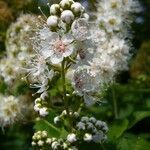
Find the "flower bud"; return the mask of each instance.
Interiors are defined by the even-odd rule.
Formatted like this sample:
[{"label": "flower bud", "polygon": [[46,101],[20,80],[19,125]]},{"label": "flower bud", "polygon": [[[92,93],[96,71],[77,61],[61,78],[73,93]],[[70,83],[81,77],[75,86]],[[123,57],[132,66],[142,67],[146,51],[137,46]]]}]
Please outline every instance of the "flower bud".
[{"label": "flower bud", "polygon": [[80,14],[84,12],[84,7],[78,2],[76,2],[71,5],[71,9],[76,16],[82,15]]},{"label": "flower bud", "polygon": [[47,138],[46,142],[47,144],[51,144],[52,140],[51,138]]},{"label": "flower bud", "polygon": [[49,114],[47,109],[48,108],[44,107],[40,109],[39,112],[40,116],[43,116],[44,117]]},{"label": "flower bud", "polygon": [[41,140],[39,140],[38,143],[39,146],[43,146],[44,142]]},{"label": "flower bud", "polygon": [[62,21],[68,24],[70,24],[74,19],[74,13],[73,15],[72,11],[68,10],[66,10],[61,13],[61,17]]},{"label": "flower bud", "polygon": [[34,146],[37,144],[34,142],[32,142],[31,145]]},{"label": "flower bud", "polygon": [[54,119],[54,123],[57,124],[60,122],[60,117],[58,116],[57,115]]},{"label": "flower bud", "polygon": [[73,2],[72,0],[63,0],[60,2],[60,6],[63,10],[70,9],[71,5]]},{"label": "flower bud", "polygon": [[84,141],[88,142],[92,141],[92,135],[87,133],[86,133],[83,138],[84,140]]},{"label": "flower bud", "polygon": [[37,98],[35,101],[35,104],[39,103],[43,100],[41,98]]},{"label": "flower bud", "polygon": [[59,4],[53,4],[52,6],[51,4],[50,10],[50,14],[53,15],[59,15],[60,13],[60,8]]},{"label": "flower bud", "polygon": [[87,13],[85,13],[82,15],[83,17],[84,18],[88,21],[90,17]]},{"label": "flower bud", "polygon": [[51,28],[59,26],[58,25],[58,17],[56,16],[49,16],[47,20],[47,25]]},{"label": "flower bud", "polygon": [[34,110],[37,112],[40,110],[41,104],[39,103],[34,105]]},{"label": "flower bud", "polygon": [[68,142],[73,143],[77,141],[76,136],[74,133],[70,133],[72,134],[68,134],[67,139]]}]

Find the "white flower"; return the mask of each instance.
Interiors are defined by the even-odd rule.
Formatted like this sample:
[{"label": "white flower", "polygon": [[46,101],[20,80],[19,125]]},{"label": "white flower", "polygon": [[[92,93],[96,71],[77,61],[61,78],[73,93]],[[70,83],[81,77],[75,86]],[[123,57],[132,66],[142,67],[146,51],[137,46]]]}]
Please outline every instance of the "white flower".
[{"label": "white flower", "polygon": [[68,133],[67,140],[68,142],[73,143],[77,141],[76,136],[74,133],[70,133],[69,135]]},{"label": "white flower", "polygon": [[48,115],[49,113],[47,108],[45,107],[41,108],[40,108],[39,112],[40,116],[44,117]]},{"label": "white flower", "polygon": [[82,18],[75,20],[72,25],[71,30],[73,35],[75,39],[79,41],[83,41],[87,39],[89,35],[89,31],[88,24],[87,20],[83,18]]},{"label": "white flower", "polygon": [[92,141],[92,135],[88,133],[86,133],[83,138],[84,140],[84,141],[88,142]]},{"label": "white flower", "polygon": [[2,128],[9,125],[14,123],[16,121],[21,117],[21,106],[19,102],[19,99],[13,96],[6,96],[0,95],[0,100],[1,98],[0,105],[0,125]]},{"label": "white flower", "polygon": [[62,21],[68,24],[70,24],[74,19],[74,13],[73,15],[72,11],[68,10],[66,10],[61,13],[61,17]]},{"label": "white flower", "polygon": [[73,42],[73,38],[69,34],[62,37],[58,36],[60,35],[56,33],[54,33],[51,35],[51,39],[49,39],[48,49],[46,49],[44,50],[43,48],[43,54],[45,58],[49,58],[52,63],[53,64],[57,64],[63,61],[63,58],[67,57],[71,55],[73,53],[74,49],[73,45],[71,43]]},{"label": "white flower", "polygon": [[49,16],[47,20],[47,25],[50,27],[57,27],[58,25],[58,17],[56,16]]}]

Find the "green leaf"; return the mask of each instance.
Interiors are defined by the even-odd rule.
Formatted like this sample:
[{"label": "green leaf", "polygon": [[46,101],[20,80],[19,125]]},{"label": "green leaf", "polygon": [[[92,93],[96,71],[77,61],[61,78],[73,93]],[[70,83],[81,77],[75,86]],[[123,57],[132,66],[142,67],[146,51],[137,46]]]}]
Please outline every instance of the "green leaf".
[{"label": "green leaf", "polygon": [[129,123],[127,119],[123,119],[125,120],[118,120],[113,123],[109,129],[108,135],[108,139],[110,140],[114,140],[120,137],[128,127],[128,123]]},{"label": "green leaf", "polygon": [[117,150],[149,150],[150,146],[150,142],[149,142],[144,139],[143,138],[132,135],[128,135],[126,136],[121,139],[120,140],[117,146]]},{"label": "green leaf", "polygon": [[132,127],[138,122],[144,119],[145,118],[150,117],[150,111],[137,111],[132,114],[134,115],[130,117],[130,123],[128,128],[130,129]]},{"label": "green leaf", "polygon": [[42,130],[40,131],[46,130],[48,133],[49,137],[56,137],[56,138],[60,136],[61,130],[57,128],[52,124],[46,120],[42,119],[38,121],[37,121],[34,127],[35,130],[37,131]]}]

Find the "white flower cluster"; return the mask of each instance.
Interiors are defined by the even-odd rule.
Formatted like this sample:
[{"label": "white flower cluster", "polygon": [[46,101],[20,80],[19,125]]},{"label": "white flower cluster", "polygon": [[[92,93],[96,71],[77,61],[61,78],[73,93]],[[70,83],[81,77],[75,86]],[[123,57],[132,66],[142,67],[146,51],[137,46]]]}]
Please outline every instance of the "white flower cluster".
[{"label": "white flower cluster", "polygon": [[97,18],[100,23],[101,26],[104,27],[107,32],[111,33],[115,31],[117,32],[119,31],[123,32],[127,32],[126,26],[128,26],[129,27],[133,20],[133,16],[132,15],[133,13],[141,11],[141,8],[138,1],[136,0],[112,0],[104,1],[106,0],[102,0],[97,3],[98,7],[98,13],[96,14]]},{"label": "white flower cluster", "polygon": [[[77,95],[84,97],[85,104],[89,106],[93,104],[100,99],[96,96],[101,93],[102,93],[106,86],[113,82],[115,76],[118,72],[128,68],[127,61],[130,57],[130,52],[131,45],[128,39],[128,28],[131,22],[129,18],[128,18],[135,5],[135,1],[133,0],[128,1],[120,0],[113,0],[107,1],[103,0],[100,2],[98,2],[98,10],[96,14],[97,18],[94,22],[89,21],[89,16],[85,13],[85,9],[81,4],[72,0],[63,0],[58,4],[53,4],[50,8],[50,16],[44,21],[40,23],[42,23],[38,29],[35,36],[32,38],[33,46],[38,55],[37,60],[34,64],[30,71],[30,73],[37,79],[39,89],[38,93],[45,93],[48,88],[48,81],[52,79],[56,72],[61,72],[60,63],[64,63],[62,62],[65,61],[65,73],[69,75],[67,76],[71,81]],[[123,23],[128,22],[128,26]]]},{"label": "white flower cluster", "polygon": [[47,104],[48,103],[40,98],[37,98],[35,101],[34,110],[37,112],[39,112],[39,115],[43,117],[47,116],[49,114],[48,109],[46,106]]},{"label": "white flower cluster", "polygon": [[44,147],[50,147],[47,149],[57,150],[61,150],[59,149],[64,150],[77,150],[75,146],[71,146],[71,144],[66,141],[64,141],[64,140],[60,138],[60,139],[53,138],[49,138],[47,132],[45,131],[39,131],[35,133],[34,134],[32,138],[32,146],[41,148]]},{"label": "white flower cluster", "polygon": [[19,101],[19,99],[11,95],[12,96],[6,96],[0,95],[0,125],[2,128],[10,125],[14,123],[21,117],[21,107]]},{"label": "white flower cluster", "polygon": [[17,20],[15,23],[12,23],[7,32],[6,37],[6,54],[7,56],[0,60],[0,76],[2,76],[3,77],[5,82],[8,83],[12,83],[16,78],[19,79],[19,76],[24,73],[26,72],[21,68],[25,67],[26,63],[25,59],[26,60],[32,56],[32,52],[33,52],[32,46],[27,43],[27,39],[29,39],[31,33],[32,34],[34,32],[33,28],[34,24],[37,20],[36,16],[27,14],[25,15],[21,15]]}]

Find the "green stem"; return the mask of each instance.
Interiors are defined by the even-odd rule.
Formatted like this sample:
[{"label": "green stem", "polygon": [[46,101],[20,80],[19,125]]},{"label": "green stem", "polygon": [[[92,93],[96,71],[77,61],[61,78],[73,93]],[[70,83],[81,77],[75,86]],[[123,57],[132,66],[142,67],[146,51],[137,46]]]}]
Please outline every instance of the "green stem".
[{"label": "green stem", "polygon": [[62,78],[63,92],[63,99],[65,110],[66,110],[69,121],[71,120],[69,112],[69,107],[68,100],[66,96],[67,92],[66,94],[66,86],[65,73],[65,58],[62,62],[62,70],[61,74]]},{"label": "green stem", "polygon": [[102,142],[99,144],[101,144],[102,150],[106,150]]},{"label": "green stem", "polygon": [[115,119],[118,119],[118,114],[117,101],[117,97],[116,99],[114,84],[112,87],[112,98],[113,102],[114,114]]}]

